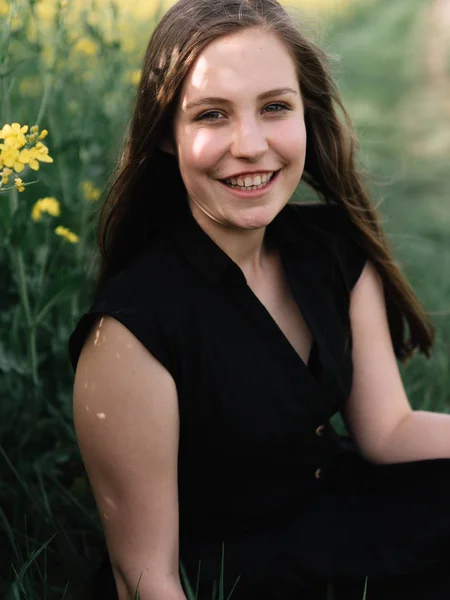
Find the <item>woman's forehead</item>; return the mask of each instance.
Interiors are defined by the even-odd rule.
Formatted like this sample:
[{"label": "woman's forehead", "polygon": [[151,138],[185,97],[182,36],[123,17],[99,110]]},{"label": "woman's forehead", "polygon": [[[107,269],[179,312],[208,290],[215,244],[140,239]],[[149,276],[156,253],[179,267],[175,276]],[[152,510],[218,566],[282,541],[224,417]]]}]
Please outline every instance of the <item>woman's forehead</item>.
[{"label": "woman's forehead", "polygon": [[261,29],[254,28],[219,38],[208,45],[199,56],[190,70],[185,80],[181,93],[183,108],[190,104],[202,96],[238,96],[242,92],[252,91],[257,95],[269,89],[291,87],[298,89],[296,66],[287,48],[276,36]]}]

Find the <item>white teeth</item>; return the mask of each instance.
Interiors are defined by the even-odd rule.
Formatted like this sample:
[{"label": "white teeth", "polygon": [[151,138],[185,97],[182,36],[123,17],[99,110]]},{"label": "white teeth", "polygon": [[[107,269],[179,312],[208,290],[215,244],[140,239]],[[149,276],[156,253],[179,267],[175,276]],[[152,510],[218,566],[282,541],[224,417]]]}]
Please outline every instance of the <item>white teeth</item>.
[{"label": "white teeth", "polygon": [[258,186],[267,182],[272,178],[274,172],[270,173],[265,173],[254,177],[246,176],[245,178],[241,177],[233,177],[225,180],[226,184],[247,188]]},{"label": "white teeth", "polygon": [[[253,180],[249,177],[246,177],[243,181],[241,177],[236,178],[232,178],[224,180],[226,184],[230,186],[230,187],[239,188],[245,191],[260,189],[266,185],[267,185],[274,175],[274,172],[268,174],[264,174],[261,176],[256,176]],[[243,182],[242,184],[239,184],[239,180]],[[248,181],[251,185],[246,185]]]}]

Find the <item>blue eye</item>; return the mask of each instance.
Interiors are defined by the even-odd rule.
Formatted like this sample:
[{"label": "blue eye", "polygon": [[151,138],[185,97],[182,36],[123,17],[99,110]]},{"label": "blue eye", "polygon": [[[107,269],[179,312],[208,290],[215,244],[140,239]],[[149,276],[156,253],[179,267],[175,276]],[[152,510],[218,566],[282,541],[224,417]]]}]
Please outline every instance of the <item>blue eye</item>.
[{"label": "blue eye", "polygon": [[[281,111],[284,110],[290,110],[289,106],[287,104],[281,103],[271,103],[273,104],[269,104],[266,108],[270,107],[271,106],[275,106],[281,109]],[[275,110],[277,111],[268,111],[271,112],[280,112],[280,110]]]},{"label": "blue eye", "polygon": [[196,120],[217,120],[210,116],[213,115],[218,115],[222,114],[217,111],[212,111],[205,113],[196,118]]},{"label": "blue eye", "polygon": [[[195,119],[196,121],[205,120],[210,121],[221,120],[214,117],[213,115],[221,115],[221,113],[217,111],[209,111],[199,116]],[[272,107],[276,107],[280,110],[273,110],[267,111],[271,113],[277,112],[275,113],[282,112],[287,110],[291,110],[289,106],[284,103],[276,102],[278,103],[272,103],[266,106],[265,109]]]}]

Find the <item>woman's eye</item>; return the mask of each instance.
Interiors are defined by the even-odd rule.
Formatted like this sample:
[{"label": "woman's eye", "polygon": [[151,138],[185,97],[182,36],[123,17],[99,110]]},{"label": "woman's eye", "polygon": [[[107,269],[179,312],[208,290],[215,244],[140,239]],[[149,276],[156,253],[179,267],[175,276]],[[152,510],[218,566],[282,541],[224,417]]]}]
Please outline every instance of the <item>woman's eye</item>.
[{"label": "woman's eye", "polygon": [[217,111],[210,111],[199,116],[196,120],[216,120],[216,119],[210,115],[218,115],[222,114]]},{"label": "woman's eye", "polygon": [[[216,118],[215,115],[221,115],[221,113],[217,111],[210,111],[201,115],[196,118],[197,121],[204,120],[212,121],[215,120],[222,120]],[[279,110],[270,110],[267,112],[281,112],[287,110],[291,110],[287,104],[283,103],[271,103],[265,107],[265,111],[266,110],[271,107],[275,107]]]},{"label": "woman's eye", "polygon": [[280,110],[272,111],[268,111],[271,112],[279,112],[283,110],[290,110],[289,106],[287,104],[281,103],[272,103],[267,106],[266,105],[266,109],[272,106],[274,106],[280,108]]}]

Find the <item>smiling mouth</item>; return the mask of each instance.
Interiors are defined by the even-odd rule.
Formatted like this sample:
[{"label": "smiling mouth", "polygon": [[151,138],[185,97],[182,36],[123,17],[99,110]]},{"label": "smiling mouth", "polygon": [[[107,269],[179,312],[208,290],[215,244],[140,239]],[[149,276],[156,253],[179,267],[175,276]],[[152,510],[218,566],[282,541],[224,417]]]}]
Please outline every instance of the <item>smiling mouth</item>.
[{"label": "smiling mouth", "polygon": [[244,191],[250,191],[257,190],[261,189],[265,187],[277,176],[281,169],[277,171],[274,171],[268,179],[264,182],[258,185],[248,186],[240,185],[231,183],[228,179],[224,179],[218,180],[222,183],[228,187]]}]

